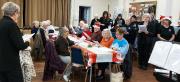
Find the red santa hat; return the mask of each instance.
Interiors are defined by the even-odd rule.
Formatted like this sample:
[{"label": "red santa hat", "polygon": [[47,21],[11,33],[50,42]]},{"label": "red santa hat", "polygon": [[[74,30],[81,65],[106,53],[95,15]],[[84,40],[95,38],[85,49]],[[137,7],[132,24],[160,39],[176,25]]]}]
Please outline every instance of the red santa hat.
[{"label": "red santa hat", "polygon": [[161,14],[160,19],[160,20],[164,20],[165,19],[171,20],[172,16],[162,16]]}]

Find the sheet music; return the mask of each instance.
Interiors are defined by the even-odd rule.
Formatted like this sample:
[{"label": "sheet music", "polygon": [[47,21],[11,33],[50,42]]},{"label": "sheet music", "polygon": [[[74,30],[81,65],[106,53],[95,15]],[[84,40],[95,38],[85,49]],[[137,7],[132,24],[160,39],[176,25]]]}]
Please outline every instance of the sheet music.
[{"label": "sheet music", "polygon": [[155,72],[164,73],[169,73],[170,71],[163,69],[154,69]]},{"label": "sheet music", "polygon": [[173,44],[173,45],[170,52],[167,60],[164,68],[175,72],[179,74],[180,74],[180,45],[178,44]]},{"label": "sheet music", "polygon": [[173,44],[170,42],[156,41],[158,42],[156,42],[150,57],[149,62],[150,63],[160,67],[163,67],[164,68],[166,62],[170,51]]},{"label": "sheet music", "polygon": [[147,30],[146,25],[138,25],[139,30],[143,32],[146,32]]},{"label": "sheet music", "polygon": [[29,41],[30,41],[30,40],[35,33],[31,34],[24,34],[22,37],[24,41],[24,42]]}]

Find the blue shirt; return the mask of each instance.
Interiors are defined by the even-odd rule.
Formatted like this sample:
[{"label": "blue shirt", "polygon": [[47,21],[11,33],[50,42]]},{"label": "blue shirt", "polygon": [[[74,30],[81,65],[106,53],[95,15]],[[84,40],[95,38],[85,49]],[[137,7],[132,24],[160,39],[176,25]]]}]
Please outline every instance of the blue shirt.
[{"label": "blue shirt", "polygon": [[129,45],[128,41],[124,38],[122,40],[116,39],[114,40],[111,46],[111,48],[113,48],[117,49],[117,51],[120,55],[121,53],[121,57],[124,59],[126,55],[127,54],[129,49]]}]

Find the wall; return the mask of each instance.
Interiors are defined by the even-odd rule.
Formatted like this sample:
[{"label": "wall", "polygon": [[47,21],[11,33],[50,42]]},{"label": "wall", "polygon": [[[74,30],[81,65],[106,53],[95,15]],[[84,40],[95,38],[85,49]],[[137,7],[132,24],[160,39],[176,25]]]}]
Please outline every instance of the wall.
[{"label": "wall", "polygon": [[156,18],[159,19],[160,15],[168,16],[172,16],[172,20],[174,26],[179,18],[180,13],[180,9],[179,4],[180,4],[180,0],[157,0],[157,9]]},{"label": "wall", "polygon": [[103,11],[106,11],[104,10],[108,11],[108,3],[109,5],[109,10],[112,15],[112,18],[115,13],[115,10],[117,14],[118,13],[123,10],[123,5],[122,5],[124,0],[72,0],[71,3],[71,18],[70,25],[76,26],[78,25],[79,17],[79,6],[87,6],[91,7],[91,19],[90,19],[91,21],[96,13],[100,18],[102,15]]},{"label": "wall", "polygon": [[156,0],[135,0],[132,2],[145,2],[154,1],[158,1]]}]

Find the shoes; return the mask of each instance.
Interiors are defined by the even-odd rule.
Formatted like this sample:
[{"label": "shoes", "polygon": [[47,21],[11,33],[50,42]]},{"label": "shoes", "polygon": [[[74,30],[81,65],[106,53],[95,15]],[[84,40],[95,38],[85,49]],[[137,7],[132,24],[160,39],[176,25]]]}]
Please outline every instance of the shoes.
[{"label": "shoes", "polygon": [[67,75],[63,75],[63,80],[64,78],[65,82],[69,82],[70,81]]}]

